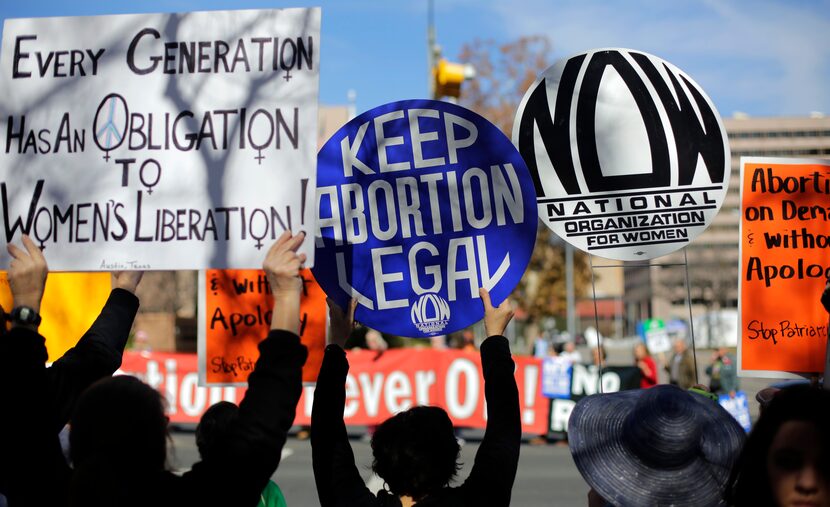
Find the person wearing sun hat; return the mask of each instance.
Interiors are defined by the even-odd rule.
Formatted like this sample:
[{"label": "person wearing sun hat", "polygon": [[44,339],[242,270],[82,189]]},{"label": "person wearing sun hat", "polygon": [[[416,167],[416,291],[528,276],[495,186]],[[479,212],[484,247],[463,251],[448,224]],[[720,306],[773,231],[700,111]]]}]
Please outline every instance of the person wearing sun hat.
[{"label": "person wearing sun hat", "polygon": [[637,506],[709,506],[722,505],[722,495],[734,463],[746,438],[745,432],[729,413],[720,406],[710,393],[702,391],[686,391],[674,385],[659,385],[648,389],[593,395],[579,400],[572,413],[568,425],[569,447],[576,466],[592,490],[589,496],[590,505]]}]

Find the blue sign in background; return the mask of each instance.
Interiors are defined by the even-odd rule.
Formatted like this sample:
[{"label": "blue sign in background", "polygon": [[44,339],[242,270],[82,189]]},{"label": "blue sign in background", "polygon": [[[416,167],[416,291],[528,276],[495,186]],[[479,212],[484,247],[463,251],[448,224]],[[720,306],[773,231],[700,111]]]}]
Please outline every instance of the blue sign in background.
[{"label": "blue sign in background", "polygon": [[728,394],[723,394],[719,396],[719,404],[730,413],[748,434],[751,430],[751,418],[746,393],[738,390],[733,398]]},{"label": "blue sign in background", "polygon": [[480,115],[454,104],[429,100],[411,100],[386,104],[366,112],[350,121],[329,139],[318,154],[318,215],[314,275],[329,297],[345,308],[354,293],[359,301],[355,320],[381,331],[402,336],[425,337],[448,333],[468,326],[483,318],[483,308],[477,289],[491,281],[490,295],[495,306],[507,298],[524,274],[536,240],[537,208],[534,186],[524,162],[510,140],[499,129]]},{"label": "blue sign in background", "polygon": [[572,362],[560,357],[545,357],[543,361],[542,384],[542,395],[549,398],[570,399],[571,395]]}]

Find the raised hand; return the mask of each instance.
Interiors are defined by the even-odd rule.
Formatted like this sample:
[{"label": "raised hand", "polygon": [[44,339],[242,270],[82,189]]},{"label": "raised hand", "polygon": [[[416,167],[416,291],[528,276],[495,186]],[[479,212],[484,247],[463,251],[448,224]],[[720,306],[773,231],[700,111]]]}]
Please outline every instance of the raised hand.
[{"label": "raised hand", "polygon": [[303,285],[303,281],[300,275],[300,270],[306,259],[305,254],[298,254],[297,251],[305,239],[305,233],[301,232],[293,236],[290,231],[286,231],[270,248],[263,263],[263,267],[271,286],[274,298],[274,306],[271,326],[271,330],[284,330],[299,334],[300,320],[299,322],[300,295]]},{"label": "raised hand", "polygon": [[143,276],[144,272],[142,271],[116,271],[112,273],[112,287],[126,290],[134,294]]},{"label": "raised hand", "polygon": [[12,244],[7,244],[7,249],[12,259],[9,266],[8,278],[15,306],[28,306],[39,312],[48,272],[48,267],[44,256],[41,251],[27,235],[22,235],[22,241],[25,251]]},{"label": "raised hand", "polygon": [[263,267],[275,296],[288,293],[299,292],[302,288],[302,279],[298,273],[306,259],[305,254],[297,254],[297,251],[305,239],[305,233],[301,232],[293,236],[290,231],[285,231],[270,248],[263,263]]},{"label": "raised hand", "polygon": [[329,308],[329,331],[330,343],[344,347],[346,341],[350,335],[354,327],[354,316],[357,305],[357,299],[352,299],[349,303],[348,312],[344,312],[331,298],[327,298],[326,302]]},{"label": "raised hand", "polygon": [[479,293],[484,306],[485,313],[484,320],[485,329],[487,336],[503,335],[506,327],[512,318],[514,313],[509,301],[507,298],[497,307],[493,307],[489,293],[486,289],[480,287]]}]

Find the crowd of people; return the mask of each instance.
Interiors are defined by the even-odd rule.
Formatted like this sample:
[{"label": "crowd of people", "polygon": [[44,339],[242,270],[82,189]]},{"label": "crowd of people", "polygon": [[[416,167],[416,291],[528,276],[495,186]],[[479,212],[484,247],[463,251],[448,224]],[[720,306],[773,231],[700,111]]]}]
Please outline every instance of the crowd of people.
[{"label": "crowd of people", "polygon": [[[12,259],[7,273],[15,307],[0,328],[0,379],[5,409],[0,416],[0,506],[23,506],[286,506],[285,497],[272,481],[302,390],[301,370],[308,353],[298,336],[303,255],[297,253],[306,235],[286,232],[269,249],[262,264],[275,298],[270,332],[259,345],[260,355],[240,405],[225,402],[212,406],[203,416],[195,435],[201,460],[181,476],[169,471],[167,421],[162,394],[133,376],[112,376],[119,365],[139,303],[134,291],[142,279],[141,272],[114,272],[112,292],[95,323],[64,356],[46,368],[47,353],[43,337],[38,334],[39,311],[48,273],[45,257],[26,235],[21,246],[7,245]],[[568,423],[569,445],[574,462],[591,489],[587,501],[590,506],[701,505],[769,506],[830,506],[830,392],[809,384],[765,392],[763,412],[748,438],[740,425],[717,403],[717,394],[736,390],[735,360],[724,350],[717,351],[708,370],[711,386],[689,385],[689,350],[680,342],[665,366],[672,384],[657,386],[658,366],[644,345],[635,346],[634,361],[641,373],[641,389],[589,396],[578,402]],[[460,447],[449,414],[440,407],[414,407],[388,418],[372,434],[372,469],[384,482],[384,490],[370,491],[360,476],[343,419],[348,358],[343,348],[354,327],[354,303],[345,311],[330,303],[330,336],[315,390],[310,427],[313,473],[321,506],[508,506],[518,467],[522,431],[514,362],[504,331],[513,315],[509,300],[494,307],[486,290],[480,289],[487,338],[480,346],[488,424],[468,478],[458,479]],[[60,434],[69,425],[69,457],[63,453]],[[830,281],[821,302],[830,313]],[[595,362],[603,361],[603,349],[596,347]]]}]

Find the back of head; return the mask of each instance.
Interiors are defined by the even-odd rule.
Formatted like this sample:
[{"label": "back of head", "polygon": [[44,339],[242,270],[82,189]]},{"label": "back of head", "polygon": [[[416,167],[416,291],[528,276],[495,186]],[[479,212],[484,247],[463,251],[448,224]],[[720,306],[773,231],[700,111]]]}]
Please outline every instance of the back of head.
[{"label": "back of head", "polygon": [[233,403],[226,401],[220,401],[209,408],[203,415],[196,429],[196,441],[200,456],[203,460],[211,456],[216,444],[226,438],[232,425],[238,419],[239,407]]},{"label": "back of head", "polygon": [[76,470],[82,469],[111,470],[115,473],[155,474],[164,470],[166,461],[167,418],[164,413],[164,402],[159,392],[132,376],[117,376],[100,380],[87,389],[81,397],[71,421],[70,444],[70,455]]},{"label": "back of head", "polygon": [[[830,398],[830,392],[805,385],[798,385],[780,390],[769,403],[754,427],[731,474],[726,500],[732,505],[741,506],[754,506],[775,505],[768,469],[768,458],[774,439],[783,425],[788,422],[799,422],[812,423],[821,439],[813,444],[826,463],[830,462]],[[825,476],[821,480],[830,482],[830,470],[824,469]]]},{"label": "back of head", "polygon": [[377,429],[373,436],[372,445],[374,459],[372,467],[375,473],[387,483],[392,493],[399,496],[409,496],[418,501],[448,485],[459,469],[458,459],[460,448],[454,434],[452,423],[445,410],[439,407],[419,406],[400,413],[384,421]]}]

